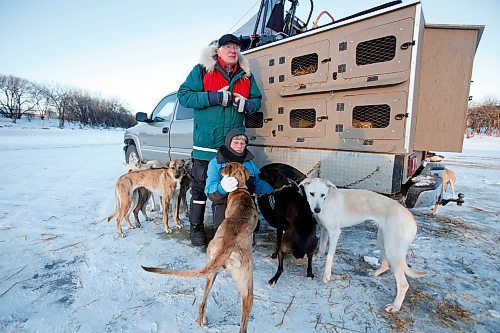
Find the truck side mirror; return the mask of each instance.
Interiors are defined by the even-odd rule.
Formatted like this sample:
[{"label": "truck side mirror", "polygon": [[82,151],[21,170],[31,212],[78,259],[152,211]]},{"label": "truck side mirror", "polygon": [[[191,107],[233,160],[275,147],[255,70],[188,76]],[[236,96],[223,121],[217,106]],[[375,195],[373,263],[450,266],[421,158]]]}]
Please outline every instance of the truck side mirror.
[{"label": "truck side mirror", "polygon": [[139,113],[136,113],[135,117],[136,121],[141,122],[147,122],[148,120],[148,118],[147,113],[141,112],[137,112]]}]

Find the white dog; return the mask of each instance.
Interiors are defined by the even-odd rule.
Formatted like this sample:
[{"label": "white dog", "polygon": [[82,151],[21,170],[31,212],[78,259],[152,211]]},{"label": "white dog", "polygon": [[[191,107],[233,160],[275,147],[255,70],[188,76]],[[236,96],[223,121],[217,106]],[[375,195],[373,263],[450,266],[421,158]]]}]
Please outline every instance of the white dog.
[{"label": "white dog", "polygon": [[342,228],[352,226],[367,221],[374,221],[378,227],[378,244],[380,248],[382,258],[380,267],[371,274],[377,276],[387,271],[390,267],[394,274],[397,286],[397,294],[393,303],[386,306],[384,311],[391,312],[399,311],[409,286],[405,274],[413,278],[425,276],[425,273],[418,273],[409,268],[406,262],[407,251],[415,237],[417,229],[415,219],[409,211],[394,200],[379,194],[365,190],[349,189],[337,189],[334,184],[327,180],[318,178],[307,179],[302,182],[311,210],[316,217],[321,227],[319,253],[324,254],[328,239],[330,240],[323,280],[326,284],[330,279],[333,260],[336,247]]}]

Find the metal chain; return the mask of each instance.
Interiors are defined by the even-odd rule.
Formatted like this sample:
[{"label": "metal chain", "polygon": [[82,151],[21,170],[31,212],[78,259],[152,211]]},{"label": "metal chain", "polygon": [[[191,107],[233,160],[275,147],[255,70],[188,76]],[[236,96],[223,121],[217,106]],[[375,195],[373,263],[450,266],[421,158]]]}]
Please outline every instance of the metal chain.
[{"label": "metal chain", "polygon": [[377,172],[380,170],[379,166],[377,166],[377,168],[369,174],[366,176],[358,180],[344,186],[342,186],[348,188],[350,187],[358,184],[369,179],[370,178]]},{"label": "metal chain", "polygon": [[310,176],[313,172],[317,170],[318,172],[318,177],[320,176],[319,173],[320,173],[321,161],[318,161],[316,165],[307,173],[306,174],[305,176],[306,178]]}]

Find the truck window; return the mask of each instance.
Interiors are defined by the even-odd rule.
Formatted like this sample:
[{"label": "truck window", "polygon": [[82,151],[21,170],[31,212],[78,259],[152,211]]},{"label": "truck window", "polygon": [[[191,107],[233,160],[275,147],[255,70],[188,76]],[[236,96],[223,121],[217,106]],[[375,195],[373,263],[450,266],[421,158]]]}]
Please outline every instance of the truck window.
[{"label": "truck window", "polygon": [[153,121],[158,122],[168,122],[172,120],[174,114],[176,102],[176,94],[167,96],[161,100],[154,110],[151,117]]},{"label": "truck window", "polygon": [[176,115],[176,120],[182,120],[193,119],[194,115],[194,110],[190,108],[187,108],[178,103],[178,107]]}]

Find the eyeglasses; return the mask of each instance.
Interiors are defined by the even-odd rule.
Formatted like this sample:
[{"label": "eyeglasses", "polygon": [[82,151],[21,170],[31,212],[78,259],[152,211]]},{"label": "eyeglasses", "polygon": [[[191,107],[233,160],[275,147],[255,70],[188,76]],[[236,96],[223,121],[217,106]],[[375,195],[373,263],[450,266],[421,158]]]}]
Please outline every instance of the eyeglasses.
[{"label": "eyeglasses", "polygon": [[238,145],[244,147],[248,146],[246,145],[248,144],[244,141],[231,141],[231,145]]},{"label": "eyeglasses", "polygon": [[226,44],[222,46],[223,49],[224,47],[224,49],[229,51],[230,50],[240,51],[240,46],[236,44]]}]

